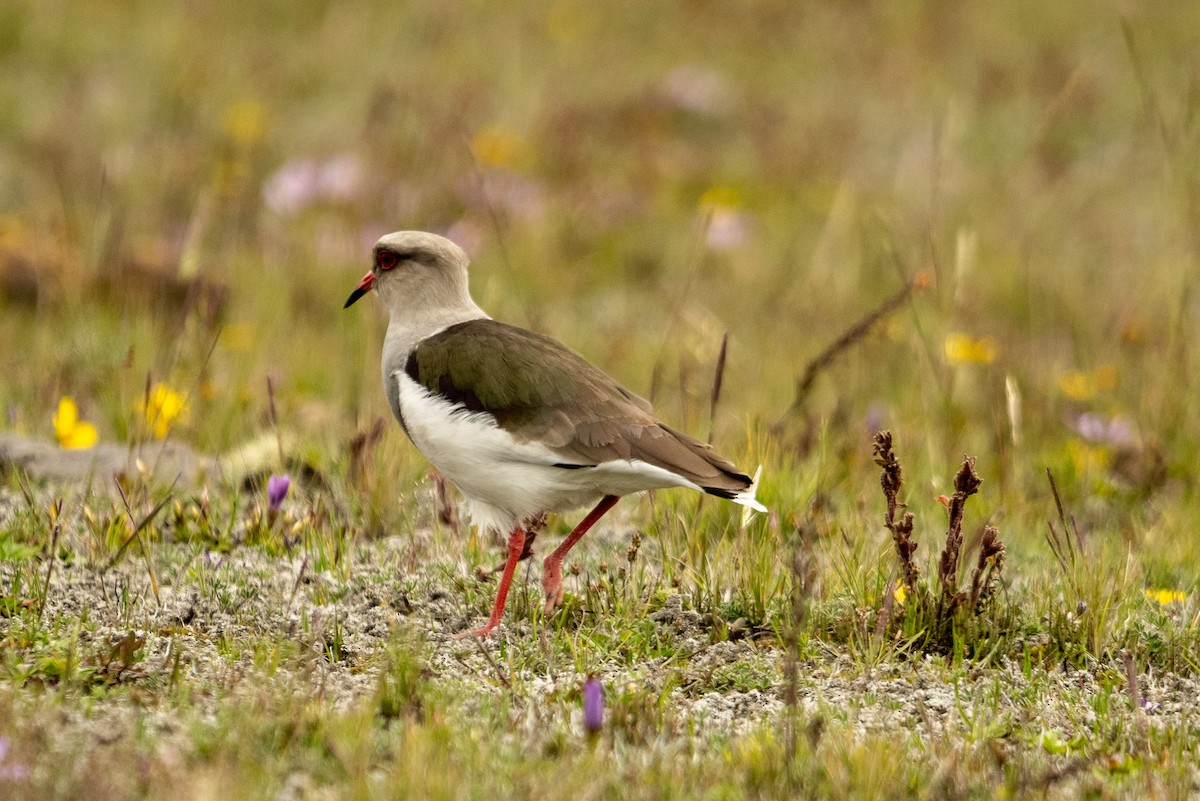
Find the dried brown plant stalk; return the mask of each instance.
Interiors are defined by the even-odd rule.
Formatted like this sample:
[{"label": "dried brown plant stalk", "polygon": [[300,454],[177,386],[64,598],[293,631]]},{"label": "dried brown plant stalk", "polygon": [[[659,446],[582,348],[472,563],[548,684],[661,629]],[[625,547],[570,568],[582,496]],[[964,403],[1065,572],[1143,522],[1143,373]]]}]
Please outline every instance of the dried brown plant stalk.
[{"label": "dried brown plant stalk", "polygon": [[957,583],[958,563],[962,546],[962,520],[965,509],[966,500],[977,492],[982,480],[975,471],[975,459],[967,455],[954,479],[955,491],[949,502],[949,522],[945,544],[939,562],[939,580],[942,587],[941,606],[952,614],[958,605],[964,598],[958,594]]},{"label": "dried brown plant stalk", "polygon": [[894,454],[892,443],[892,435],[890,431],[879,431],[874,438],[874,455],[876,464],[882,468],[880,481],[887,503],[885,525],[891,533],[901,565],[904,583],[910,589],[915,589],[920,572],[914,561],[914,553],[919,545],[911,538],[914,519],[912,514],[905,511],[899,520],[896,519],[897,510],[904,509],[905,505],[897,500],[903,482],[901,466]]},{"label": "dried brown plant stalk", "polygon": [[987,525],[984,529],[980,545],[976,566],[973,572],[970,596],[970,604],[975,613],[979,614],[988,601],[996,592],[999,574],[1004,565],[1006,551],[1004,543],[999,539],[999,531],[995,526]]},{"label": "dried brown plant stalk", "polygon": [[[926,585],[917,583],[921,574],[912,557],[918,545],[912,538],[914,516],[906,511],[896,519],[905,506],[898,498],[903,482],[902,468],[894,452],[891,431],[881,431],[875,434],[873,443],[875,463],[882,469],[880,481],[887,503],[885,525],[891,532],[901,566],[904,583],[913,594],[914,606],[922,616],[928,611],[936,615],[931,621],[924,618],[932,627],[934,641],[944,643],[953,630],[953,617],[967,603],[974,616],[982,615],[999,588],[999,577],[1005,564],[1006,549],[995,526],[986,525],[981,535],[978,556],[971,577],[969,591],[958,589],[958,570],[963,547],[962,523],[967,499],[978,492],[982,480],[975,471],[975,458],[966,455],[954,480],[954,495],[948,499],[941,499],[949,508],[949,521],[945,544],[938,563],[938,578],[942,589],[935,608],[930,602],[933,596]],[[884,634],[892,616],[896,580],[889,583],[875,634],[876,642]]]}]

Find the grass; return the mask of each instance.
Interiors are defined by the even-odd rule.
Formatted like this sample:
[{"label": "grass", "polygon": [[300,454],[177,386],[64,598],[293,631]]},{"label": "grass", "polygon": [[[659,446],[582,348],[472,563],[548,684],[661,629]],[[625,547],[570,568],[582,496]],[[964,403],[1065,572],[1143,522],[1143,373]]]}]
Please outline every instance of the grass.
[{"label": "grass", "polygon": [[[10,2],[0,20],[0,304],[0,431],[54,442],[51,416],[67,395],[101,439],[144,459],[122,477],[123,502],[104,475],[83,486],[52,485],[6,470],[0,508],[0,795],[16,798],[257,797],[672,797],[1187,796],[1195,793],[1198,553],[1200,413],[1194,402],[1198,194],[1195,7],[889,4],[666,4],[649,26],[643,6],[556,1],[509,8],[486,4],[331,7],[320,3],[97,6]],[[377,235],[404,227],[449,232],[471,252],[474,295],[495,317],[556,335],[654,402],[661,416],[763,474],[758,496],[773,512],[745,521],[735,506],[677,491],[623,501],[568,562],[564,608],[542,615],[536,561],[518,573],[502,636],[482,647],[446,637],[485,618],[496,585],[476,575],[499,562],[500,544],[462,524],[388,414],[377,372],[384,320],[368,303],[341,311]],[[187,403],[166,434],[225,466],[200,485],[157,480],[153,455],[168,390]],[[913,572],[899,560],[870,438],[887,428],[904,471],[895,509],[912,512]],[[968,454],[983,484],[962,506],[962,552],[950,574],[941,559],[957,472]],[[979,537],[990,524],[1005,545],[1003,568],[985,604],[971,597]],[[608,718],[598,739],[582,735],[579,689],[589,673],[605,682]],[[264,477],[287,470],[294,488],[277,520],[265,510]],[[564,535],[571,518],[551,521],[545,539]]]}]

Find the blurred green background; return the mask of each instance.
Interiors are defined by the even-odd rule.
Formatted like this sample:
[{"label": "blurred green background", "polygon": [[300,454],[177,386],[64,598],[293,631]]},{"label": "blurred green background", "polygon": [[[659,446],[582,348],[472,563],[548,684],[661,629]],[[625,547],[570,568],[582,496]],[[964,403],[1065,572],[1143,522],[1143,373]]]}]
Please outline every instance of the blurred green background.
[{"label": "blurred green background", "polygon": [[[148,381],[173,387],[188,403],[169,435],[210,454],[228,451],[268,428],[267,376],[274,381],[281,426],[299,432],[314,461],[335,475],[346,474],[350,438],[387,414],[377,368],[384,319],[369,303],[341,311],[377,236],[398,228],[442,231],[472,253],[475,298],[496,317],[558,336],[653,402],[666,420],[705,437],[713,372],[724,333],[731,341],[714,441],[745,465],[767,464],[764,490],[785,515],[800,516],[814,493],[875,494],[869,431],[892,427],[920,494],[942,493],[964,450],[1011,507],[1045,497],[1044,466],[1057,469],[1070,495],[1098,499],[1097,520],[1192,500],[1200,423],[1194,398],[1197,252],[1200,245],[1198,130],[1200,3],[668,2],[155,3],[38,1],[0,7],[0,396],[5,428],[52,440],[51,412],[69,395],[106,442],[150,436],[138,412]],[[822,373],[803,409],[778,428],[803,367],[850,325],[920,272],[932,281]],[[385,507],[427,468],[390,421],[365,488]]]}]

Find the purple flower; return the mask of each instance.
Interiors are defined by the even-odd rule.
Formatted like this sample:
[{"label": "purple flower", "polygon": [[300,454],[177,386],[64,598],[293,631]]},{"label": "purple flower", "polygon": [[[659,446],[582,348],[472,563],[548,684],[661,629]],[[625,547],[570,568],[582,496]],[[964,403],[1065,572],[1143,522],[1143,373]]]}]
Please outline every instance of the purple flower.
[{"label": "purple flower", "polygon": [[706,237],[707,244],[715,250],[724,251],[735,249],[745,244],[751,233],[753,227],[750,216],[739,210],[725,207],[717,207],[712,210]]},{"label": "purple flower", "polygon": [[281,506],[288,493],[290,486],[290,477],[286,474],[281,475],[272,475],[268,478],[267,487],[268,509],[270,513],[277,514]]},{"label": "purple flower", "polygon": [[342,154],[324,160],[300,159],[289,162],[280,167],[266,182],[262,190],[263,199],[272,211],[285,216],[294,215],[313,205],[324,202],[349,202],[361,186],[364,171],[357,157],[351,154]]},{"label": "purple flower", "polygon": [[1135,443],[1137,439],[1137,430],[1133,423],[1127,418],[1119,415],[1108,418],[1095,413],[1082,413],[1069,423],[1071,429],[1082,438],[1090,443],[1111,445],[1117,447],[1125,447]]},{"label": "purple flower", "polygon": [[582,687],[583,711],[583,719],[585,731],[590,735],[597,735],[602,728],[604,707],[604,698],[602,682],[593,677],[589,677]]}]

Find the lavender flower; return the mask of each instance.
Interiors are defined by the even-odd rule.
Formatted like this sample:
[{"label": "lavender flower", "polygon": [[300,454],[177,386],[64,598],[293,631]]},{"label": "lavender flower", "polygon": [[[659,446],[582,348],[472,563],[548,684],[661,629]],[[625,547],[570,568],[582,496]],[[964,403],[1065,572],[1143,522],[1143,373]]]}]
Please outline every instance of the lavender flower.
[{"label": "lavender flower", "polygon": [[589,677],[582,687],[583,709],[583,719],[585,731],[592,736],[598,735],[602,727],[604,707],[604,697],[602,683],[594,677]]},{"label": "lavender flower", "polygon": [[278,513],[282,504],[288,493],[290,486],[290,477],[286,474],[281,475],[271,475],[268,480],[267,485],[268,511],[272,516]]},{"label": "lavender flower", "polygon": [[716,207],[712,211],[706,236],[707,245],[715,250],[724,251],[736,249],[744,244],[748,240],[753,228],[751,218],[745,213],[737,209],[722,207]]},{"label": "lavender flower", "polygon": [[294,215],[316,204],[324,202],[346,203],[351,200],[362,184],[364,170],[357,157],[351,154],[342,154],[324,160],[300,159],[286,163],[269,178],[262,189],[263,200],[273,212],[286,216]]},{"label": "lavender flower", "polygon": [[1085,441],[1096,444],[1105,444],[1117,447],[1131,446],[1137,439],[1137,431],[1135,425],[1127,418],[1119,415],[1108,418],[1095,413],[1082,413],[1069,423],[1070,428]]}]

